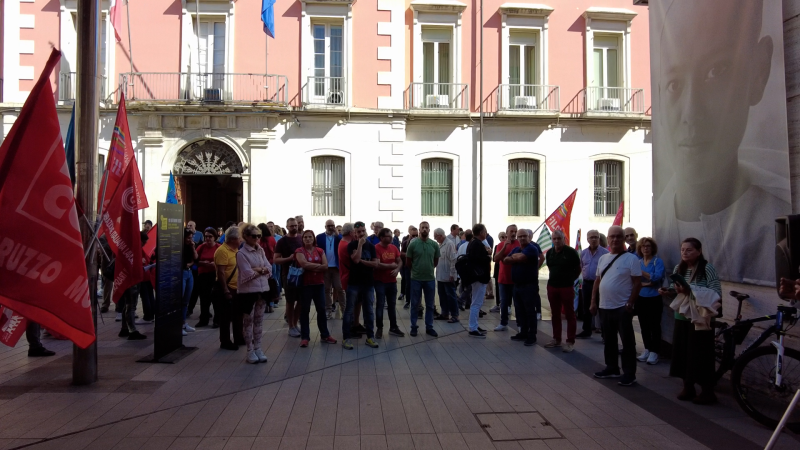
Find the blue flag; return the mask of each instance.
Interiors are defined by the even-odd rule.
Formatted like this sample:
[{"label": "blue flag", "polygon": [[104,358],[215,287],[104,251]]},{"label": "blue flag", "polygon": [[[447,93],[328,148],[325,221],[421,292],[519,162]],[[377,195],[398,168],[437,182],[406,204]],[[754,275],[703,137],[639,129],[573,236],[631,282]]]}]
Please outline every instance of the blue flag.
[{"label": "blue flag", "polygon": [[170,172],[170,176],[168,190],[166,199],[166,203],[173,204],[177,204],[179,203],[177,199],[175,181],[172,172]]},{"label": "blue flag", "polygon": [[74,134],[75,122],[75,105],[73,104],[71,119],[67,131],[65,144],[66,160],[72,185],[75,185],[75,138]]},{"label": "blue flag", "polygon": [[261,19],[263,23],[263,29],[266,34],[274,39],[275,37],[274,9],[274,5],[276,2],[276,0],[262,0],[262,6]]}]

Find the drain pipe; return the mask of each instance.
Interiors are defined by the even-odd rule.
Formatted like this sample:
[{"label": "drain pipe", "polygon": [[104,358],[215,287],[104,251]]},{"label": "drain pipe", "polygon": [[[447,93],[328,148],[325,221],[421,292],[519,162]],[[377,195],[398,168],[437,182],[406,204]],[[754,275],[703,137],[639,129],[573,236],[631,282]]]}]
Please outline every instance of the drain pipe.
[{"label": "drain pipe", "polygon": [[483,95],[484,71],[483,59],[484,55],[484,1],[480,0],[480,67],[479,106],[479,114],[480,118],[479,131],[479,143],[480,149],[478,165],[479,170],[478,183],[479,181],[478,192],[479,197],[477,218],[478,223],[482,223],[483,203],[483,167],[484,133],[484,118]]}]

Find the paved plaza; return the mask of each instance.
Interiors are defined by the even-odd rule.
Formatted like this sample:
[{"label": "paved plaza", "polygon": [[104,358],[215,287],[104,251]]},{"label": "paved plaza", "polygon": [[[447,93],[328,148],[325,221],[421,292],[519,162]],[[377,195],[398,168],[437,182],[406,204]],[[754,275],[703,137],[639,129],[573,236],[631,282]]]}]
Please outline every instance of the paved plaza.
[{"label": "paved plaza", "polygon": [[[668,376],[668,359],[653,367],[639,363],[636,387],[619,387],[615,380],[597,380],[591,375],[602,368],[602,347],[599,336],[578,341],[573,354],[542,348],[552,333],[546,304],[536,347],[510,341],[514,321],[506,332],[489,331],[487,340],[471,339],[461,325],[435,322],[439,338],[385,336],[376,350],[365,346],[363,337],[350,352],[337,345],[321,344],[312,318],[312,339],[309,348],[299,348],[299,339],[287,336],[282,306],[265,318],[264,343],[268,364],[249,365],[244,362],[245,352],[219,350],[217,330],[206,328],[190,334],[183,343],[199,348],[177,364],[136,363],[152,351],[152,325],[141,326],[147,341],[129,341],[116,337],[120,327],[110,312],[99,326],[99,382],[89,387],[70,387],[72,355],[70,342],[44,339],[45,346],[58,352],[54,358],[28,358],[24,339],[13,349],[0,347],[0,449],[207,449],[426,449],[674,449],[762,449],[771,433],[747,417],[733,400],[727,379],[718,387],[719,405],[699,406],[674,399],[681,382]],[[800,449],[798,437],[784,433],[777,448]],[[482,327],[491,330],[499,323],[499,314],[490,313],[480,321]],[[400,328],[409,331],[408,311],[399,308]],[[328,322],[334,337],[341,339],[341,319]]]}]

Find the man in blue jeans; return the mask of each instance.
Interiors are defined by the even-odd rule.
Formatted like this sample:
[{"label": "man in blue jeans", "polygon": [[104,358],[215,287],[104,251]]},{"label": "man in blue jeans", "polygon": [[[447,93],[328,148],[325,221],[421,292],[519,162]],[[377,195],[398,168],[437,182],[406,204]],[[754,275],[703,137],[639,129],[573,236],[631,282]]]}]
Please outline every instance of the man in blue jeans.
[{"label": "man in blue jeans", "polygon": [[434,270],[440,257],[440,251],[438,243],[429,238],[430,228],[428,222],[421,222],[419,228],[419,237],[411,242],[406,253],[407,264],[410,268],[411,278],[411,311],[410,315],[411,325],[410,333],[412,337],[417,335],[417,324],[418,316],[414,312],[418,309],[423,291],[425,298],[425,313],[424,317],[427,334],[435,337],[439,336],[433,328],[434,308],[435,277]]},{"label": "man in blue jeans", "polygon": [[354,224],[355,239],[348,244],[347,249],[351,259],[349,270],[348,286],[346,293],[346,305],[343,320],[343,347],[348,350],[355,348],[351,342],[351,327],[354,320],[354,307],[357,300],[361,302],[367,337],[366,344],[370,347],[377,349],[378,345],[374,338],[374,283],[373,272],[379,265],[375,247],[366,238],[366,231],[365,224],[359,221]]},{"label": "man in blue jeans", "polygon": [[[493,331],[506,331],[509,319],[509,310],[515,302],[514,295],[514,285],[511,274],[511,266],[503,262],[506,257],[516,248],[520,245],[516,235],[518,230],[516,225],[512,224],[507,227],[506,232],[507,238],[498,248],[493,259],[496,264],[500,264],[499,275],[498,279],[499,283],[499,287],[501,322]],[[516,317],[519,318],[519,313]]]},{"label": "man in blue jeans", "polygon": [[544,256],[540,251],[538,245],[531,242],[532,232],[526,229],[520,229],[517,234],[519,245],[511,251],[510,255],[504,258],[504,263],[511,265],[511,272],[516,313],[519,326],[517,334],[510,338],[515,341],[524,341],[524,346],[532,346],[536,343],[537,325],[536,311],[541,307],[541,300],[538,294],[538,268],[544,260]]}]

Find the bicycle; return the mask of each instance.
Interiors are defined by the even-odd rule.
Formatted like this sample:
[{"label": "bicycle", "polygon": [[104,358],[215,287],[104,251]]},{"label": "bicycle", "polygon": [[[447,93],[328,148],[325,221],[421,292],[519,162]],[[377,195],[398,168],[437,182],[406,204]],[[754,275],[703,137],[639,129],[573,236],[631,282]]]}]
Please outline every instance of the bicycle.
[{"label": "bicycle", "polygon": [[[716,376],[717,382],[728,370],[732,370],[731,381],[737,403],[751,418],[764,425],[774,429],[777,425],[800,385],[800,351],[784,347],[784,337],[787,331],[798,322],[797,307],[778,305],[776,314],[745,320],[741,316],[742,302],[751,297],[731,290],[730,295],[736,298],[739,304],[733,326],[722,322],[713,322],[715,330]],[[737,356],[735,354],[736,346],[742,344],[754,324],[771,320],[775,322]],[[796,433],[800,433],[800,411],[796,410],[788,420],[786,428]],[[777,341],[773,341],[767,346],[761,345],[774,335],[778,337]]]}]

